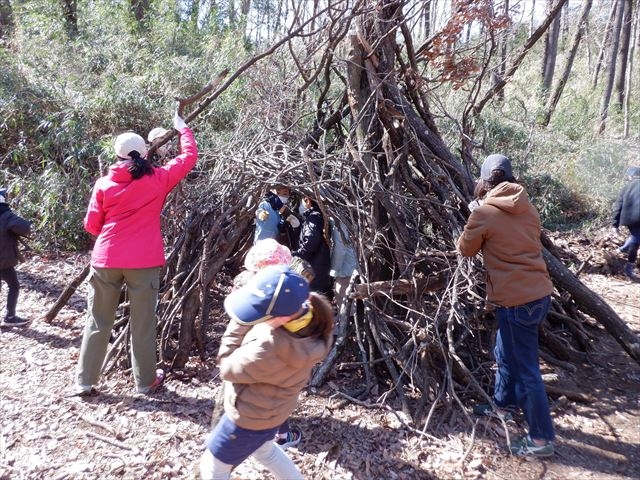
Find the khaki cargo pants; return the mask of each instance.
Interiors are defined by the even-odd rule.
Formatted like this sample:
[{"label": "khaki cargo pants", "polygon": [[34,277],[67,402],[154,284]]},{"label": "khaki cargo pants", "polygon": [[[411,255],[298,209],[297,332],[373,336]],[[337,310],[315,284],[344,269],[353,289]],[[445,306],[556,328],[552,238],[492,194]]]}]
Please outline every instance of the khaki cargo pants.
[{"label": "khaki cargo pants", "polygon": [[126,284],[130,303],[131,355],[134,379],[138,387],[146,387],[152,384],[156,378],[156,308],[159,286],[160,267],[140,269],[91,268],[87,304],[87,316],[77,369],[77,380],[79,385],[95,385],[98,381],[106,354],[119,303],[123,284]]}]

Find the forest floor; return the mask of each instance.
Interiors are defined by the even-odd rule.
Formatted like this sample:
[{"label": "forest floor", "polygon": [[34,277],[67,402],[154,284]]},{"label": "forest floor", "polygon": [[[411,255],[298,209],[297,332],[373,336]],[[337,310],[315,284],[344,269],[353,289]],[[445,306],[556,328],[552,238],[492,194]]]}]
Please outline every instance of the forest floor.
[{"label": "forest floor", "polygon": [[[86,255],[57,255],[33,256],[18,267],[22,288],[18,314],[33,320],[26,327],[3,328],[0,334],[0,429],[0,479],[196,479],[197,465],[209,427],[214,395],[219,383],[212,359],[203,364],[196,356],[181,372],[171,372],[163,388],[150,397],[134,393],[130,372],[110,371],[99,385],[100,395],[86,399],[66,397],[72,384],[84,324],[85,288],[84,283],[50,324],[41,320],[58,296],[87,263]],[[640,368],[605,331],[594,323],[588,361],[574,372],[542,362],[545,379],[557,387],[582,394],[581,402],[564,396],[551,396],[551,409],[557,435],[555,456],[545,459],[526,459],[510,456],[505,449],[506,434],[499,420],[479,419],[473,424],[460,412],[446,435],[419,437],[400,422],[393,409],[370,403],[349,401],[337,393],[349,380],[338,375],[325,386],[304,391],[292,419],[304,432],[303,442],[289,453],[308,479],[597,479],[640,479]],[[636,333],[640,333],[640,284],[633,284],[619,274],[623,260],[617,257],[606,235],[588,237],[574,234],[556,235],[552,238],[567,256],[562,260],[580,270],[581,281],[604,299]],[[232,479],[268,479],[272,477],[249,459],[234,472]],[[511,436],[522,433],[525,424],[521,418],[506,424]],[[7,291],[3,285],[2,303]]]}]

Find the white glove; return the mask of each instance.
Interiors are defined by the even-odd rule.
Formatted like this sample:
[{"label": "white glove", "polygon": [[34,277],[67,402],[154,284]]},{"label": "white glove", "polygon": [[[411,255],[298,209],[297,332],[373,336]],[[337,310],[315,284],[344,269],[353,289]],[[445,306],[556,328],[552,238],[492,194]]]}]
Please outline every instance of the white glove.
[{"label": "white glove", "polygon": [[257,211],[257,217],[260,221],[264,221],[268,218],[269,214],[269,213],[267,210],[261,209]]},{"label": "white glove", "polygon": [[474,211],[476,209],[480,206],[481,206],[480,202],[478,200],[474,200],[468,204],[468,207],[470,211]]},{"label": "white glove", "polygon": [[183,119],[179,116],[177,110],[174,115],[173,122],[174,129],[180,132],[182,129],[187,128],[187,125]]},{"label": "white glove", "polygon": [[300,222],[296,216],[292,214],[286,218],[286,220],[293,228],[297,228],[300,226]]}]

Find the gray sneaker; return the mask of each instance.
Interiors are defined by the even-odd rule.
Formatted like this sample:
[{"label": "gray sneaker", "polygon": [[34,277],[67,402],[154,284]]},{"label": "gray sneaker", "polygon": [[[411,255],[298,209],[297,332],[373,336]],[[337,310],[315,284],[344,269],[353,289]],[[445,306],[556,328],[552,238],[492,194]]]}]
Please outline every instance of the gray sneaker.
[{"label": "gray sneaker", "polygon": [[485,416],[500,419],[502,419],[506,422],[513,420],[513,414],[505,409],[504,413],[497,412],[492,408],[490,404],[478,404],[473,407],[473,414],[480,416]]},{"label": "gray sneaker", "polygon": [[510,446],[510,450],[513,455],[539,457],[548,457],[554,455],[554,445],[552,441],[547,441],[544,445],[540,446],[535,444],[528,434],[511,442]]},{"label": "gray sneaker", "polygon": [[15,315],[10,317],[8,316],[4,317],[3,325],[10,326],[22,326],[27,324],[28,322],[29,321],[18,316]]}]

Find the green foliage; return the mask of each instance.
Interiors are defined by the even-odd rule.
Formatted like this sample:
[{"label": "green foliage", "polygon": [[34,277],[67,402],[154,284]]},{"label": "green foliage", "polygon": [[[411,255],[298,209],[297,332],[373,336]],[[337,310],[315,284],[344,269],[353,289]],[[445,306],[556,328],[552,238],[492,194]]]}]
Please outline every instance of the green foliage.
[{"label": "green foliage", "polygon": [[572,190],[559,180],[548,174],[544,174],[533,177],[525,177],[520,179],[525,186],[532,201],[538,210],[543,226],[548,229],[557,230],[564,230],[576,227],[582,222],[594,217],[589,207],[588,201]]},{"label": "green foliage", "polygon": [[[247,54],[243,39],[229,31],[223,34],[213,21],[201,29],[182,19],[174,1],[155,1],[144,29],[138,28],[125,2],[78,2],[79,36],[72,40],[67,38],[59,4],[42,0],[15,3],[19,48],[14,50],[0,49],[0,162],[3,172],[0,181],[19,192],[21,213],[35,220],[37,242],[65,249],[83,248],[89,245],[81,223],[93,182],[112,160],[112,140],[120,131],[133,130],[143,135],[156,126],[171,127],[176,97],[187,97],[197,92],[224,68],[238,65]],[[210,145],[214,132],[232,127],[243,90],[242,81],[238,83],[213,104],[208,115],[198,120],[198,126],[204,133],[200,145]],[[9,167],[13,175],[3,173]]]}]

